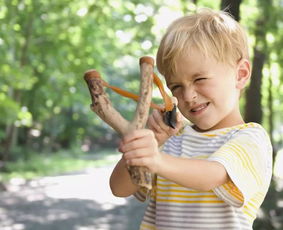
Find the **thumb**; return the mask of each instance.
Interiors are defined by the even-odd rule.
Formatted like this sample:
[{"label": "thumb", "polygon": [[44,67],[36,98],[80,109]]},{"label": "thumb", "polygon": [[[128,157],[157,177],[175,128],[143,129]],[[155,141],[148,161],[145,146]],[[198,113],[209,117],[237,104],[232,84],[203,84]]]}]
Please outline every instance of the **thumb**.
[{"label": "thumb", "polygon": [[184,120],[184,118],[182,114],[178,111],[177,110],[176,119],[176,127],[178,131],[180,128],[182,128]]},{"label": "thumb", "polygon": [[176,129],[177,131],[181,128],[183,127],[184,118],[180,111],[178,109],[178,99],[176,97],[172,96],[171,98],[171,102],[172,101],[175,106],[176,104],[177,109],[176,114]]}]

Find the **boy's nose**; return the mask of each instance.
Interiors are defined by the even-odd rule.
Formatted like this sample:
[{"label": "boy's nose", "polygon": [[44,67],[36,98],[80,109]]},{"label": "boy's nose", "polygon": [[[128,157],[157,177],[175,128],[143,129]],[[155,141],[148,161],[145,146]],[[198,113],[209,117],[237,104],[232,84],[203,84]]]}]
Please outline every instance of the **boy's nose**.
[{"label": "boy's nose", "polygon": [[185,89],[183,95],[184,101],[191,103],[194,102],[194,101],[197,97],[197,93],[193,87],[189,87]]}]

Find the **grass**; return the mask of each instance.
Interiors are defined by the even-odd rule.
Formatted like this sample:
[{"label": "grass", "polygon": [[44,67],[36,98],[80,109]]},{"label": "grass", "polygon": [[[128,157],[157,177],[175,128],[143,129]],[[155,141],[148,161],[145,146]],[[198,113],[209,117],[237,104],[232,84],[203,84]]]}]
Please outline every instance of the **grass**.
[{"label": "grass", "polygon": [[45,176],[59,175],[76,171],[81,171],[87,168],[96,167],[102,167],[111,164],[113,164],[119,160],[120,154],[116,151],[112,149],[106,149],[92,154],[76,153],[63,151],[53,154],[32,154],[28,160],[19,160],[15,162],[10,162],[6,164],[5,168],[8,169],[4,172],[1,172],[0,177],[0,181],[6,182],[13,178],[22,178],[27,180]]}]

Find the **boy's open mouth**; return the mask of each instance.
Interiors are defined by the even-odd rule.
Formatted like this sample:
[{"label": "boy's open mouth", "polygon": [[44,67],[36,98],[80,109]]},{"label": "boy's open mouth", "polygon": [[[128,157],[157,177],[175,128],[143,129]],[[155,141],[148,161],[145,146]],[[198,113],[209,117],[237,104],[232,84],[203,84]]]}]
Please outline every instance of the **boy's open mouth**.
[{"label": "boy's open mouth", "polygon": [[193,113],[198,113],[202,111],[207,108],[207,107],[209,104],[209,102],[201,104],[197,106],[196,106],[189,111]]}]

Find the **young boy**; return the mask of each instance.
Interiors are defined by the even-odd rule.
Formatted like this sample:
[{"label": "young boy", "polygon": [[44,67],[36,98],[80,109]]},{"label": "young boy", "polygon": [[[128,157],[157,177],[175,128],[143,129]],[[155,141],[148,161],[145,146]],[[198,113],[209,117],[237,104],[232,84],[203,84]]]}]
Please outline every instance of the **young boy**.
[{"label": "young boy", "polygon": [[[258,123],[245,123],[240,113],[239,104],[240,95],[250,77],[251,72],[246,35],[241,26],[226,13],[206,9],[200,11],[193,15],[182,17],[171,24],[161,42],[157,56],[157,66],[160,73],[165,77],[167,86],[178,100],[178,108],[185,119],[189,120],[193,124],[185,124],[179,119],[176,130],[168,127],[163,123],[162,115],[155,110],[148,120],[149,129],[137,130],[124,137],[119,148],[123,155],[113,172],[110,179],[110,185],[114,195],[124,197],[134,194],[142,195],[138,187],[132,184],[126,165],[144,166],[157,175],[156,184],[143,219],[140,229],[164,229],[168,230],[189,229],[252,229],[252,224],[268,190],[272,173],[272,149],[269,138],[265,131]],[[163,144],[163,151],[158,150]]]}]

